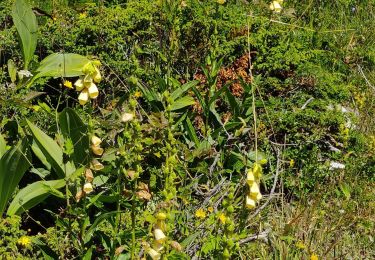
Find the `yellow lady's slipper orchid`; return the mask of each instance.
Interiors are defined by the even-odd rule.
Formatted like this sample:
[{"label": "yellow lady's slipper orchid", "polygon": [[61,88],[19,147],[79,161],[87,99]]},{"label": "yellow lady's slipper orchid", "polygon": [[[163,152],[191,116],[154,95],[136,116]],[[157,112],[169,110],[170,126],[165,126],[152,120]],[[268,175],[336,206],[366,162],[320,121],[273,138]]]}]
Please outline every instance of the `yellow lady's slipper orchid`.
[{"label": "yellow lady's slipper orchid", "polygon": [[247,183],[250,187],[255,181],[255,177],[254,174],[252,170],[249,170],[247,174]]},{"label": "yellow lady's slipper orchid", "polygon": [[99,94],[99,92],[97,86],[93,83],[91,82],[88,88],[89,97],[93,99],[97,98]]},{"label": "yellow lady's slipper orchid", "polygon": [[81,93],[79,94],[78,98],[79,102],[81,105],[85,105],[89,100],[89,94],[87,90],[88,89],[83,89]]},{"label": "yellow lady's slipper orchid", "polygon": [[84,85],[83,78],[79,78],[74,84],[76,88],[77,91],[82,91],[84,89]]},{"label": "yellow lady's slipper orchid", "polygon": [[259,193],[260,193],[258,184],[255,181],[250,187],[250,196],[254,197],[255,199],[256,197]]},{"label": "yellow lady's slipper orchid", "polygon": [[91,193],[93,191],[93,187],[91,183],[90,182],[86,182],[88,183],[85,183],[83,187],[83,191],[87,194]]},{"label": "yellow lady's slipper orchid", "polygon": [[248,195],[246,197],[246,207],[250,209],[251,209],[255,208],[256,204],[256,201],[253,199]]},{"label": "yellow lady's slipper orchid", "polygon": [[96,146],[92,145],[91,148],[94,154],[100,156],[103,154],[104,150],[104,149],[99,146]]},{"label": "yellow lady's slipper orchid", "polygon": [[154,230],[154,234],[155,240],[159,243],[161,243],[165,241],[166,239],[166,237],[163,231],[159,228],[155,228]]},{"label": "yellow lady's slipper orchid", "polygon": [[133,120],[134,116],[133,114],[129,113],[124,113],[122,116],[121,121],[123,122],[127,122]]},{"label": "yellow lady's slipper orchid", "polygon": [[273,1],[270,5],[270,10],[275,11],[273,12],[280,13],[282,9],[282,7],[280,1]]},{"label": "yellow lady's slipper orchid", "polygon": [[98,171],[103,169],[104,167],[98,160],[94,159],[93,161],[92,159],[91,165],[91,169]]}]

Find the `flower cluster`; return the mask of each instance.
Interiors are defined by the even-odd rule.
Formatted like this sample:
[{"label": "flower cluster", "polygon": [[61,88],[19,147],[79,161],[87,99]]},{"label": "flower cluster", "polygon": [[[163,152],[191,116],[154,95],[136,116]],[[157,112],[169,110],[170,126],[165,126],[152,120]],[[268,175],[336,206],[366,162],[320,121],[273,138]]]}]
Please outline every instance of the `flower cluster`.
[{"label": "flower cluster", "polygon": [[250,209],[251,209],[255,208],[256,204],[262,197],[259,187],[260,177],[261,179],[262,173],[262,168],[260,164],[256,163],[255,163],[253,168],[248,171],[247,176],[247,183],[249,186],[249,193],[246,197],[246,207]]},{"label": "flower cluster", "polygon": [[74,84],[76,88],[76,90],[81,92],[78,97],[79,102],[81,105],[85,105],[90,99],[94,99],[98,97],[99,93],[98,89],[95,83],[99,83],[101,81],[102,77],[98,68],[101,65],[99,61],[90,61],[84,66],[82,70],[85,75],[80,77]]},{"label": "flower cluster", "polygon": [[156,216],[157,222],[155,226],[154,227],[154,242],[152,247],[148,247],[147,246],[146,251],[153,260],[159,260],[161,256],[160,252],[164,249],[163,243],[164,244],[167,238],[164,232],[166,228],[166,225],[165,220],[167,216],[164,212],[159,212]]},{"label": "flower cluster", "polygon": [[277,1],[273,1],[270,5],[269,7],[270,9],[271,10],[277,13],[280,13],[282,10],[282,6],[283,0],[275,0]]}]

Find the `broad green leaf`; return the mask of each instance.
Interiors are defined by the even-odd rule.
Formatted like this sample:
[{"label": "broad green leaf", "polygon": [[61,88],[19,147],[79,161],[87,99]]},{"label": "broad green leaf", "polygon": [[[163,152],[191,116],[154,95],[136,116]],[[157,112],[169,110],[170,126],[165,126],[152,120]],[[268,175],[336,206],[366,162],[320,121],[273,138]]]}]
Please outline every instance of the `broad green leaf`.
[{"label": "broad green leaf", "polygon": [[76,165],[86,165],[89,161],[89,147],[88,128],[74,110],[70,108],[66,108],[59,114],[59,125],[62,133],[65,139],[70,138],[73,143],[74,151],[72,155],[72,158]]},{"label": "broad green leaf", "polygon": [[59,180],[45,181],[41,181],[35,182],[27,186],[19,191],[11,203],[8,209],[7,213],[9,216],[22,214],[25,211],[35,206],[46,199],[48,196],[53,195],[60,197],[64,196],[57,190],[65,186],[65,182],[64,178]]},{"label": "broad green leaf", "polygon": [[171,108],[172,111],[180,109],[190,105],[194,104],[195,102],[194,98],[189,96],[185,96],[177,100],[172,103]]},{"label": "broad green leaf", "polygon": [[6,147],[7,145],[5,140],[3,136],[0,133],[0,158],[5,154],[7,150]]},{"label": "broad green leaf", "polygon": [[82,71],[83,67],[91,60],[81,55],[72,53],[55,53],[48,56],[42,60],[39,66],[36,71],[36,73],[32,79],[28,84],[29,87],[36,79],[42,77],[74,77],[84,75]]},{"label": "broad green leaf", "polygon": [[43,164],[48,170],[51,170],[51,165],[48,161],[46,157],[43,153],[41,149],[39,147],[35,140],[34,140],[31,147],[33,152],[37,157]]},{"label": "broad green leaf", "polygon": [[195,81],[191,81],[187,83],[186,83],[171,93],[171,96],[173,100],[177,100],[176,99],[181,97],[186,91],[195,86],[200,82],[197,80],[193,80]]},{"label": "broad green leaf", "polygon": [[35,141],[37,145],[42,152],[48,162],[52,167],[55,171],[58,177],[61,178],[68,176],[75,171],[74,165],[70,161],[64,164],[63,159],[63,152],[61,148],[55,141],[36,126],[34,124],[27,120],[27,123],[31,131]]},{"label": "broad green leaf", "polygon": [[22,48],[24,59],[24,69],[27,69],[29,64],[33,57],[36,48],[37,42],[37,29],[38,31],[37,21],[35,15],[32,10],[30,5],[24,0],[16,0],[13,6],[12,11],[12,16],[14,24],[15,25],[21,40]]},{"label": "broad green leaf", "polygon": [[13,83],[15,83],[17,76],[17,69],[13,60],[11,59],[9,59],[7,63],[9,76],[10,76],[12,84]]},{"label": "broad green leaf", "polygon": [[28,168],[31,166],[30,162],[31,158],[29,150],[29,139],[25,138],[15,146],[9,150],[1,157],[0,162],[0,218],[4,211],[7,203],[9,199],[15,190],[19,182]]}]

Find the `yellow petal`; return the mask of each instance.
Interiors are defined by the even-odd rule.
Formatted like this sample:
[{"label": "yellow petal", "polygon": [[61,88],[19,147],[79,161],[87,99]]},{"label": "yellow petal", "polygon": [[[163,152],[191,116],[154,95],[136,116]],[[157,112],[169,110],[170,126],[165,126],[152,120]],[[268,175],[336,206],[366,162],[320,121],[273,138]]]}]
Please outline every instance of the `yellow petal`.
[{"label": "yellow petal", "polygon": [[87,168],[86,170],[85,168],[85,177],[87,182],[92,182],[94,178],[93,174],[91,170]]},{"label": "yellow petal", "polygon": [[94,135],[93,135],[91,139],[91,141],[92,145],[97,146],[99,146],[101,144],[102,140],[98,137]]},{"label": "yellow petal", "polygon": [[97,98],[99,93],[97,86],[93,83],[92,82],[88,88],[89,97],[93,99]]},{"label": "yellow petal", "polygon": [[166,239],[166,237],[164,233],[160,228],[156,228],[154,231],[154,235],[155,239],[158,243],[164,242]]},{"label": "yellow petal", "polygon": [[104,149],[99,146],[96,146],[92,145],[91,148],[94,154],[100,156],[103,154],[104,150]]},{"label": "yellow petal", "polygon": [[87,90],[88,89],[83,89],[81,93],[79,94],[78,98],[79,102],[81,105],[85,105],[88,102],[89,98],[89,94]]},{"label": "yellow petal", "polygon": [[88,182],[84,184],[83,191],[87,194],[91,193],[93,191],[93,187],[91,183]]},{"label": "yellow petal", "polygon": [[269,6],[270,10],[271,10],[277,13],[280,13],[282,9],[282,8],[279,2],[278,1],[274,1],[270,4],[270,8]]},{"label": "yellow petal", "polygon": [[76,88],[77,91],[82,91],[84,89],[83,78],[79,78],[74,84]]},{"label": "yellow petal", "polygon": [[255,208],[256,204],[255,200],[250,197],[248,194],[246,197],[246,207],[250,209],[251,209]]}]

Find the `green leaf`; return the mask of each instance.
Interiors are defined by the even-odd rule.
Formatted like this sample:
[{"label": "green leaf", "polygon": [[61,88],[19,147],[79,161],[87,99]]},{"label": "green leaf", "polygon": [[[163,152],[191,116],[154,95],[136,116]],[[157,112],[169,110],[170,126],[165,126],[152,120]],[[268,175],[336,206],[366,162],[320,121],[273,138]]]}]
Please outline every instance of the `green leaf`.
[{"label": "green leaf", "polygon": [[65,186],[65,182],[64,178],[59,180],[45,181],[41,181],[35,182],[27,186],[19,191],[11,203],[8,209],[7,213],[9,216],[22,214],[25,211],[35,206],[46,199],[48,196],[53,195],[60,197],[63,197],[62,193],[57,190]]},{"label": "green leaf", "polygon": [[180,109],[190,105],[194,104],[195,102],[194,98],[189,96],[186,96],[179,99],[172,103],[171,108],[172,111]]},{"label": "green leaf", "polygon": [[186,117],[186,118],[185,122],[184,127],[186,130],[190,138],[195,144],[198,148],[199,142],[199,140],[197,135],[196,134],[195,128],[193,126],[191,121],[189,117]]},{"label": "green leaf", "polygon": [[6,147],[7,145],[5,140],[3,136],[0,133],[0,158],[5,154],[7,150]]},{"label": "green leaf", "polygon": [[4,211],[7,203],[9,199],[15,190],[19,182],[23,176],[26,171],[31,165],[30,163],[31,157],[29,150],[29,141],[26,137],[14,147],[6,152],[0,159],[0,218]]},{"label": "green leaf", "polygon": [[27,123],[31,131],[35,141],[40,150],[41,150],[47,161],[52,167],[55,171],[58,177],[61,178],[68,176],[75,171],[74,165],[70,161],[64,164],[63,159],[63,152],[61,148],[55,141],[36,126],[34,124],[27,120]]},{"label": "green leaf", "polygon": [[15,25],[21,40],[22,49],[24,58],[24,69],[27,69],[29,64],[33,57],[36,48],[37,42],[37,32],[38,28],[37,21],[35,15],[32,10],[30,5],[24,0],[16,0],[13,6],[12,11],[12,16],[14,24]]},{"label": "green leaf", "polygon": [[179,88],[172,92],[171,95],[172,99],[175,100],[183,95],[186,91],[195,86],[200,82],[197,80],[193,80],[195,81],[191,81],[187,83],[186,83]]},{"label": "green leaf", "polygon": [[11,59],[9,59],[7,63],[9,76],[10,76],[12,84],[13,83],[15,83],[17,76],[17,69],[13,60]]},{"label": "green leaf", "polygon": [[84,165],[88,164],[89,160],[89,139],[87,134],[88,132],[88,127],[83,122],[76,112],[70,108],[66,108],[59,114],[59,124],[61,131],[63,135],[66,140],[70,139],[73,143],[73,147],[74,153],[72,154],[72,158],[76,165]]},{"label": "green leaf", "polygon": [[84,243],[86,243],[90,240],[98,225],[108,218],[115,216],[116,214],[120,214],[122,212],[120,211],[111,211],[113,212],[109,212],[101,214],[100,216],[96,218],[92,226],[88,229],[86,233],[83,237]]},{"label": "green leaf", "polygon": [[78,54],[70,53],[55,53],[48,56],[42,60],[39,67],[37,68],[36,73],[32,79],[28,84],[29,87],[36,79],[43,77],[74,77],[84,75],[82,69],[90,60],[84,56]]}]

